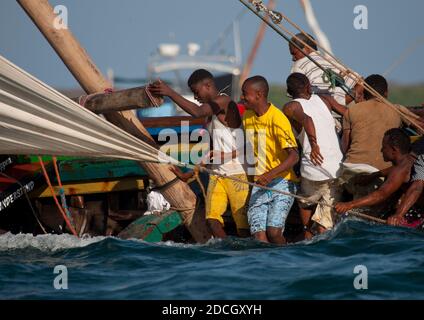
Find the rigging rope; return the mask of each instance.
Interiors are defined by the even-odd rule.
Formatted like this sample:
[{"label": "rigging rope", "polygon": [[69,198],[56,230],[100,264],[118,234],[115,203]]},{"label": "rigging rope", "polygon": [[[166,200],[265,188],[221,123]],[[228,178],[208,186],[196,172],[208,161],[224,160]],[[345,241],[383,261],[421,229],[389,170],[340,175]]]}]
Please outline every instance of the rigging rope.
[{"label": "rigging rope", "polygon": [[[284,191],[257,184],[257,183],[247,181],[228,175],[219,173],[213,170],[209,169],[200,166],[196,166],[200,172],[207,172],[208,174],[232,180],[236,182],[248,184],[248,185],[284,195],[297,199],[302,202],[311,203],[326,206],[334,209],[334,206],[329,204],[324,200],[314,200],[310,198]],[[385,220],[364,214],[355,210],[350,210],[348,213],[362,218],[385,224],[386,222]]]},{"label": "rigging rope", "polygon": [[[57,181],[58,181],[59,189],[59,194],[61,201],[62,207],[66,214],[72,225],[75,226],[74,222],[73,221],[72,216],[67,205],[66,200],[66,196],[64,188],[62,184],[61,180],[57,163],[57,158],[55,157],[53,157],[53,163]],[[40,156],[39,159],[41,159]]]},{"label": "rigging rope", "polygon": [[[4,58],[0,56],[0,153],[5,154],[63,155],[100,157],[124,159],[163,164],[169,164],[194,169],[195,166],[185,164],[168,156],[159,150],[111,124],[99,116],[94,114],[27,73]],[[76,232],[56,196],[43,163],[41,159],[40,163],[54,199],[70,230],[76,236]],[[245,181],[238,181],[254,186],[283,194],[299,199],[308,200],[300,196],[276,190]],[[199,171],[203,171],[219,176],[237,181],[234,177],[222,175],[207,168],[199,168]],[[280,19],[281,15],[273,14],[274,19]],[[179,211],[190,210],[194,208],[179,208]]]},{"label": "rigging rope", "polygon": [[75,229],[67,215],[60,204],[55,193],[54,189],[52,185],[46,169],[43,161],[41,157],[39,157],[39,162],[47,184],[50,190],[55,203],[65,222],[69,229],[72,233],[74,236],[78,237],[78,235]]},{"label": "rigging rope", "polygon": [[[310,197],[306,197],[289,192],[276,189],[265,186],[252,182],[240,179],[233,176],[220,173],[219,172],[205,167],[200,165],[194,165],[178,161],[179,162],[171,164],[184,168],[193,170],[197,181],[201,187],[204,196],[206,199],[206,193],[201,182],[198,178],[198,173],[203,172],[222,178],[228,179],[239,183],[243,183],[253,187],[257,187],[266,190],[277,193],[287,196],[292,197],[302,202],[307,203],[321,205],[329,207],[333,209],[335,208],[334,206],[329,204],[324,200],[315,200]],[[386,224],[386,220],[371,216],[354,209],[347,212],[346,215],[350,214],[351,215],[355,216],[382,224]],[[182,208],[183,210],[176,208],[172,208],[181,211],[191,210],[194,208]],[[145,162],[151,162],[150,160]]]},{"label": "rigging rope", "polygon": [[[416,121],[419,117],[405,108],[400,108],[396,105],[393,104],[380,94],[376,90],[366,83],[361,76],[346,66],[330,52],[324,48],[300,27],[285,15],[283,13],[270,10],[265,6],[261,0],[248,0],[252,6],[244,0],[238,0],[243,4],[251,11],[266,23],[287,41],[301,51],[305,56],[325,73],[328,71],[309,55],[305,52],[304,48],[307,48],[318,55],[337,69],[342,71],[341,72],[340,76],[347,77],[363,86],[365,90],[369,92],[383,103],[387,105],[397,112],[407,124],[412,125],[422,134],[424,133],[424,129],[421,124]],[[291,32],[280,23],[284,20],[304,35],[318,47],[329,56],[321,54],[321,52],[313,48],[304,41]],[[259,13],[269,15],[274,24],[272,24]],[[346,92],[346,87],[342,86],[340,87],[348,94],[352,96],[351,92]],[[303,48],[296,43],[293,39],[305,46]],[[292,37],[292,39],[289,38],[284,32],[285,32]]]}]

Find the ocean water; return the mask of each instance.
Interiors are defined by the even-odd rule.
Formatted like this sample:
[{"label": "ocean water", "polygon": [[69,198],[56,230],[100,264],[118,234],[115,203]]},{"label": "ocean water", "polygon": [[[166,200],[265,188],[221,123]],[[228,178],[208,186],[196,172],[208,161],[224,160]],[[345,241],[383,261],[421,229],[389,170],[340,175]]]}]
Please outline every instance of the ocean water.
[{"label": "ocean water", "polygon": [[[371,224],[356,220],[346,220],[333,231],[312,241],[281,247],[258,243],[254,240],[230,238],[223,240],[212,240],[204,245],[191,245],[168,242],[152,244],[137,240],[123,240],[107,237],[77,239],[69,235],[46,235],[40,236],[7,234],[0,236],[0,299],[175,299],[179,300],[194,299],[400,299],[424,299],[424,232]],[[54,288],[54,280],[59,274],[52,273],[56,265],[63,265],[67,267],[68,289],[58,290]],[[355,277],[354,268],[360,264],[367,268],[367,289],[357,290],[354,286]],[[366,277],[362,269],[360,277]]]}]

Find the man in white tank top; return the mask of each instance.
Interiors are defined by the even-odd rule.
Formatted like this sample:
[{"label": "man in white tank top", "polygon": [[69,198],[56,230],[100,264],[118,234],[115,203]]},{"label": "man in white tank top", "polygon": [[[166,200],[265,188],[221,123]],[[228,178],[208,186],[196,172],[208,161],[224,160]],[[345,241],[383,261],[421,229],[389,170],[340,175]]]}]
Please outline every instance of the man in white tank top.
[{"label": "man in white tank top", "polygon": [[[200,102],[200,106],[184,98],[164,83],[159,81],[148,87],[153,94],[169,97],[185,111],[194,117],[206,117],[210,120],[208,130],[213,142],[213,149],[208,155],[212,168],[218,172],[247,182],[247,177],[244,166],[244,143],[241,117],[238,110],[237,104],[225,95],[221,95],[217,89],[212,74],[206,70],[198,69],[188,78],[188,85],[192,91],[196,100]],[[246,206],[249,190],[248,184],[214,176],[210,176],[206,198],[206,218],[213,235],[219,238],[225,238],[223,214],[226,212],[228,204],[230,204],[232,214],[239,236],[245,237],[250,235],[246,212]],[[184,174],[179,170],[173,170],[175,174],[185,181],[193,174]]]},{"label": "man in white tank top", "polygon": [[[292,123],[298,134],[298,139],[302,147],[301,168],[301,192],[303,196],[310,197],[314,196],[316,201],[321,200],[329,205],[333,205],[340,197],[340,189],[336,182],[340,174],[341,162],[344,160],[331,111],[334,111],[342,115],[347,109],[330,97],[323,98],[312,93],[310,82],[304,74],[294,73],[287,78],[287,91],[295,99],[284,106],[283,111]],[[301,220],[304,226],[306,239],[312,237],[311,229],[313,222],[317,223],[317,231],[321,233],[333,227],[337,216],[336,211],[325,205],[313,206],[307,203],[299,203]]]}]

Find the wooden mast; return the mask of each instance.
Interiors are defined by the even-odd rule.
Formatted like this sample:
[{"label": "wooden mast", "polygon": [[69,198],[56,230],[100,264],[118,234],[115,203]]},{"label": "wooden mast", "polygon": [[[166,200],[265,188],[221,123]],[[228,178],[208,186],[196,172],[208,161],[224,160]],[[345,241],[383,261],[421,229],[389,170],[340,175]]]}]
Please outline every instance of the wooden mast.
[{"label": "wooden mast", "polygon": [[[103,92],[112,86],[101,73],[89,56],[76,39],[69,29],[58,29],[54,27],[54,23],[56,16],[53,9],[47,0],[17,0],[59,56],[81,86],[88,94]],[[205,243],[210,237],[210,233],[207,227],[204,215],[200,212],[195,212],[196,201],[196,197],[187,184],[179,180],[160,191],[163,195],[174,208],[181,209],[186,226],[196,242]],[[132,111],[123,111],[104,114],[107,120],[142,140],[154,144],[156,143]],[[176,176],[170,171],[168,166],[151,163],[140,163],[150,177],[158,186],[162,186],[176,179]]]}]

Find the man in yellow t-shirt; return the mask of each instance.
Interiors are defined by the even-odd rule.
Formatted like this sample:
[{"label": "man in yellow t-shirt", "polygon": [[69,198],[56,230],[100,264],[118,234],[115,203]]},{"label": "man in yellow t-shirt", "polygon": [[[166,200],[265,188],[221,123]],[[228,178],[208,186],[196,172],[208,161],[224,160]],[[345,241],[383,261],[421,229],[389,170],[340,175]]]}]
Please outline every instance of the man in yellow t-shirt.
[{"label": "man in yellow t-shirt", "polygon": [[[253,174],[257,184],[294,194],[297,192],[297,177],[293,170],[293,166],[299,161],[297,145],[290,123],[286,116],[268,100],[269,86],[266,79],[260,76],[256,76],[246,80],[242,87],[242,100],[248,110],[244,115],[243,122],[247,140],[253,150],[256,163]],[[251,233],[257,240],[279,244],[285,244],[285,240],[282,234],[286,219],[294,201],[293,197],[259,188],[254,186],[249,203],[248,217]]]}]

